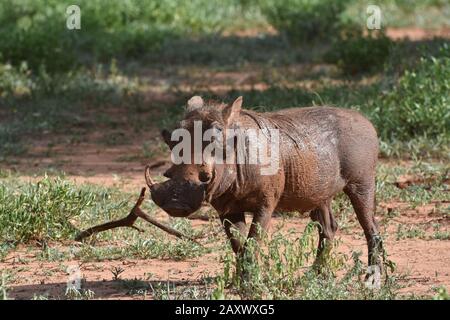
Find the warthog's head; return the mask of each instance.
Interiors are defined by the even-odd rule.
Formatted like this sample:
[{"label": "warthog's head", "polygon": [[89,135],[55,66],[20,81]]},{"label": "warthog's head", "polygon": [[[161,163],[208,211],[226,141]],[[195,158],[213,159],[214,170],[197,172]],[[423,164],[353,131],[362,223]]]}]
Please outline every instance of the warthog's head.
[{"label": "warthog's head", "polygon": [[[202,137],[207,130],[216,132],[224,138],[225,130],[240,113],[242,102],[242,97],[237,98],[231,105],[223,104],[205,105],[201,97],[195,96],[188,101],[186,109],[186,115],[177,128],[172,132],[162,130],[162,136],[172,153],[172,161],[176,162],[163,175],[169,179],[162,183],[154,183],[147,169],[146,172],[146,181],[150,189],[153,201],[170,215],[176,217],[186,217],[200,208],[203,202],[209,201],[212,194],[224,184],[223,174],[227,164],[217,164],[214,157],[204,157],[204,150],[211,142],[203,141]],[[194,141],[200,133],[200,145],[194,146]],[[189,148],[180,148],[180,142],[191,144]],[[182,141],[185,133],[189,133],[189,141]],[[201,132],[198,126],[201,122]],[[174,161],[176,157],[182,160]],[[182,138],[179,132],[183,133]]]}]

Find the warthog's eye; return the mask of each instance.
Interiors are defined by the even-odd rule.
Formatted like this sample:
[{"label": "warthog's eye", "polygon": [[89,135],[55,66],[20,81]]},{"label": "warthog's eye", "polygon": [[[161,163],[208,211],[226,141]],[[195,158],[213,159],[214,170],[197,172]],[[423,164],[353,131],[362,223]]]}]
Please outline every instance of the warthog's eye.
[{"label": "warthog's eye", "polygon": [[202,183],[206,183],[210,181],[211,179],[211,174],[207,172],[202,171],[202,172],[199,173],[199,179]]}]

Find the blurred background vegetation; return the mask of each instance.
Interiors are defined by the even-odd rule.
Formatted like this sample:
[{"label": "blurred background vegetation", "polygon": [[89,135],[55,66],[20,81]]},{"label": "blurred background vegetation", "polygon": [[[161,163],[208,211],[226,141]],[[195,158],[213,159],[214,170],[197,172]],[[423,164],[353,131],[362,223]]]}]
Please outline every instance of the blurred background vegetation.
[{"label": "blurred background vegetation", "polygon": [[[242,93],[247,105],[264,110],[324,103],[359,109],[373,121],[380,133],[384,155],[402,157],[447,157],[450,125],[449,86],[450,73],[448,28],[450,23],[450,3],[445,0],[414,0],[376,1],[383,13],[382,31],[367,32],[366,26],[366,8],[370,1],[344,0],[335,1],[325,0],[193,0],[137,1],[78,0],[81,11],[81,30],[67,30],[65,9],[73,2],[61,0],[3,0],[0,5],[0,159],[26,152],[23,136],[37,137],[42,131],[56,133],[86,128],[101,120],[98,113],[90,112],[87,121],[82,112],[112,106],[158,114],[155,126],[170,125],[180,114],[179,107],[187,96],[197,93],[224,101]],[[262,70],[260,82],[264,83],[264,90],[235,85],[225,92],[196,87],[181,92],[174,79],[183,75],[185,83],[190,83],[192,78],[201,77],[203,71],[189,69],[196,66],[203,66],[212,72],[202,75],[207,83],[213,72],[223,70],[249,73],[253,70]],[[392,40],[385,31],[397,27],[432,29],[444,29],[447,36],[416,40]],[[165,78],[160,89],[173,97],[169,102],[152,102],[146,91],[153,78],[142,73],[144,69],[161,70]],[[284,70],[294,70],[297,65],[304,68],[297,73],[283,74]],[[312,86],[301,85],[312,80]]]}]

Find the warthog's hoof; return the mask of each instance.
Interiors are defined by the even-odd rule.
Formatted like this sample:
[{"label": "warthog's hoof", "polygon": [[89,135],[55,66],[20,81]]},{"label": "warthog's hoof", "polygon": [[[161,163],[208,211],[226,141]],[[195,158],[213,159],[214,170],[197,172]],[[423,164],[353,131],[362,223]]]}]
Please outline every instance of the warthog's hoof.
[{"label": "warthog's hoof", "polygon": [[365,284],[367,288],[372,289],[376,289],[376,290],[381,288],[381,273],[382,275],[381,267],[378,265],[372,265],[368,267],[367,272],[365,278]]}]

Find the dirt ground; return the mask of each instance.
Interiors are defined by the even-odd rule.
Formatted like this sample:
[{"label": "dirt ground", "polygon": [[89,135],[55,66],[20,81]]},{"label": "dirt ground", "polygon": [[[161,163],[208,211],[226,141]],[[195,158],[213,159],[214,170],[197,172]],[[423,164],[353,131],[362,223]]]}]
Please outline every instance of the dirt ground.
[{"label": "dirt ground", "polygon": [[[143,260],[128,259],[96,262],[64,261],[62,269],[60,262],[49,262],[36,260],[36,254],[40,249],[31,250],[24,247],[13,252],[0,264],[0,268],[10,270],[15,273],[15,281],[10,288],[9,297],[17,299],[29,299],[40,295],[52,297],[64,296],[68,279],[67,267],[76,266],[80,268],[83,281],[83,288],[94,291],[97,299],[141,299],[150,298],[143,295],[130,295],[130,289],[121,282],[114,279],[112,272],[115,268],[124,269],[119,278],[131,281],[135,279],[147,279],[148,283],[157,283],[170,281],[171,285],[175,285],[182,288],[202,284],[202,278],[215,275],[219,272],[222,264],[219,260],[221,252],[214,252],[201,257],[184,261],[177,261],[153,259]],[[401,293],[410,293],[429,296],[434,294],[433,288],[441,286],[450,287],[450,241],[413,239],[407,239],[399,240],[395,239],[395,228],[391,228],[382,231],[385,236],[385,247],[389,253],[389,257],[397,266],[397,273],[405,275],[400,281],[402,286]],[[341,253],[349,254],[355,251],[362,251],[365,262],[367,253],[365,240],[359,225],[355,225],[344,232],[338,231],[339,245],[336,250]],[[436,220],[433,216],[433,206],[424,206],[414,210],[402,211],[397,221],[405,225],[414,224],[427,224]],[[291,218],[286,221],[279,217],[274,217],[272,221],[272,229],[284,221],[283,230],[294,229],[300,232],[306,225],[308,218]],[[197,220],[193,222],[194,227],[199,227],[207,222]],[[69,243],[64,244],[56,243],[50,245],[56,247],[63,247]],[[382,209],[393,205],[381,204]],[[447,230],[449,225],[446,220]]]},{"label": "dirt ground", "polygon": [[[83,141],[77,144],[61,142],[53,145],[49,153],[48,143],[55,137],[45,136],[33,142],[34,147],[30,151],[27,157],[16,158],[8,164],[7,168],[24,174],[23,179],[34,179],[50,167],[66,173],[67,177],[77,183],[90,183],[109,186],[117,186],[125,190],[137,193],[144,184],[143,169],[147,159],[129,160],[118,160],[125,155],[139,154],[143,142],[157,135],[159,131],[155,128],[150,128],[144,135],[138,136],[129,129],[125,129],[125,134],[130,137],[131,143],[111,146],[99,145],[95,133]],[[97,299],[144,299],[145,295],[128,295],[129,289],[113,278],[111,271],[115,267],[124,269],[120,279],[147,279],[151,282],[171,281],[182,287],[198,284],[205,275],[215,275],[221,268],[219,252],[184,261],[160,260],[156,259],[142,260],[128,259],[96,262],[64,261],[64,266],[79,266],[85,283],[82,287],[94,291]],[[407,275],[401,280],[405,287],[402,291],[419,295],[434,295],[433,287],[444,286],[450,289],[450,240],[424,240],[416,238],[399,240],[395,240],[395,230],[382,230],[386,237],[385,244],[391,259],[397,264],[399,272]],[[0,263],[0,269],[12,270],[15,274],[15,281],[11,285],[8,294],[12,299],[28,299],[36,295],[63,296],[66,288],[68,276],[65,268],[61,268],[61,262],[39,261],[36,257],[37,248],[21,247],[9,254],[4,261]],[[401,214],[395,218],[396,222],[406,225],[417,224],[429,225],[437,219],[433,214],[434,205],[419,207],[413,210],[402,208],[403,203],[380,203],[377,210],[399,209]],[[361,228],[356,224],[344,232],[338,231],[337,235],[341,240],[337,251],[345,253],[361,249],[365,262],[367,254],[365,241]],[[230,73],[215,74],[217,86],[209,90],[224,90],[219,84],[241,79],[241,85],[245,85],[253,75]],[[395,39],[408,35],[416,40],[432,36],[420,30],[391,30],[388,34]],[[151,160],[155,165],[152,173],[157,176],[170,164],[166,155]],[[308,218],[291,218],[284,228],[295,228],[302,231],[308,221]],[[282,222],[282,218],[274,217],[272,227]],[[444,219],[441,223],[449,231],[449,219]],[[194,226],[200,226],[208,222],[194,220]],[[50,245],[63,247],[68,244],[55,243]],[[159,99],[172,99],[158,95]],[[184,90],[190,91],[188,84]],[[448,29],[443,31],[448,35]]]}]

